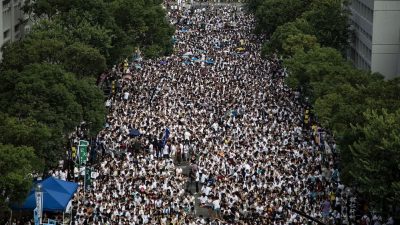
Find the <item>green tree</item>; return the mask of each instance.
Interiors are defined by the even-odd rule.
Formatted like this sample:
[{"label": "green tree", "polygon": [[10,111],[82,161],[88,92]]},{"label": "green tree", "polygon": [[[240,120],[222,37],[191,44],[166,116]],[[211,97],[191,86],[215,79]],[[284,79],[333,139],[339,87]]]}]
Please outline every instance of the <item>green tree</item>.
[{"label": "green tree", "polygon": [[271,36],[277,27],[289,22],[293,21],[309,8],[310,4],[310,1],[296,0],[263,0],[257,8],[255,13],[256,25],[256,32],[266,34],[267,36]]},{"label": "green tree", "polygon": [[100,52],[96,49],[81,43],[77,42],[69,46],[64,50],[63,56],[63,64],[67,71],[73,72],[81,78],[88,76],[96,77],[106,69],[106,60],[104,56],[100,54]]},{"label": "green tree", "polygon": [[311,10],[305,12],[302,16],[315,30],[315,35],[322,46],[335,48],[344,54],[349,45],[349,39],[350,35],[348,18],[349,14],[345,6],[345,1],[341,0],[319,0],[321,1],[316,1],[312,4]]},{"label": "green tree", "polygon": [[27,65],[34,63],[38,63],[61,64],[61,55],[65,47],[65,43],[62,40],[46,38],[40,39],[34,39],[27,37],[28,38],[5,45],[3,51],[3,60],[1,63],[1,69],[4,73],[5,70],[14,70],[21,71]]},{"label": "green tree", "polygon": [[269,40],[264,43],[262,48],[262,52],[263,56],[269,55],[275,52],[279,54],[284,54],[284,50],[283,46],[289,37],[290,36],[295,36],[300,34],[311,35],[313,34],[313,28],[303,19],[296,19],[295,21],[286,23],[278,27],[272,35]]},{"label": "green tree", "polygon": [[21,72],[26,65],[37,63],[61,64],[67,71],[75,73],[81,78],[85,76],[97,76],[106,69],[106,58],[96,49],[87,45],[77,42],[75,42],[70,45],[66,44],[64,40],[52,39],[49,37],[44,38],[34,37],[28,37],[26,39],[9,44],[4,49],[4,59],[2,63],[2,70],[13,69]]},{"label": "green tree", "polygon": [[[314,105],[315,111],[323,125],[324,126],[333,130],[339,140],[350,133],[351,128],[350,124],[361,124],[365,123],[364,117],[360,116],[364,112],[368,110],[381,110],[383,107],[391,113],[395,112],[400,106],[400,96],[397,94],[400,90],[400,82],[398,79],[394,80],[385,81],[381,75],[377,74],[371,74],[367,72],[356,70],[347,74],[339,74],[336,76],[326,77],[324,81],[316,84],[323,86],[320,91]],[[342,142],[345,148],[353,142]]]},{"label": "green tree", "polygon": [[257,8],[261,5],[264,0],[248,0],[245,5],[246,10],[251,13],[255,13],[257,10]]},{"label": "green tree", "polygon": [[171,36],[173,35],[173,29],[165,17],[165,11],[161,6],[158,1],[128,0],[115,1],[114,6],[113,13],[117,25],[126,32],[126,34],[129,38],[129,46],[131,46],[130,52],[131,54],[136,46],[143,48],[144,56],[151,57],[159,55],[163,55],[171,52],[172,48]]},{"label": "green tree", "polygon": [[[47,125],[51,128],[55,128],[65,134],[73,130],[80,123],[91,116],[84,116],[85,107],[89,107],[96,112],[104,113],[104,105],[100,103],[103,97],[100,90],[92,83],[87,80],[77,80],[74,74],[66,72],[61,66],[48,64],[33,64],[26,66],[22,72],[6,71],[0,78],[0,101],[1,103],[0,110],[9,114],[14,115],[19,118],[27,118],[31,117],[38,121]],[[93,99],[86,98],[82,98],[83,94],[78,96],[81,91],[76,89],[82,87]]]},{"label": "green tree", "polygon": [[[67,3],[56,0],[42,0],[38,1],[28,1],[25,6],[26,12],[31,12],[35,15],[41,18],[49,18],[50,22],[45,20],[44,24],[55,23],[53,27],[67,38],[61,39],[61,35],[56,35],[68,45],[72,45],[75,41],[98,49],[102,55],[106,58],[107,65],[112,65],[131,55],[136,47],[141,47],[146,57],[153,57],[171,53],[172,49],[171,37],[174,29],[171,27],[166,18],[166,12],[161,6],[162,1],[158,0],[145,1],[141,0],[72,0]],[[45,33],[46,29],[41,31]]]},{"label": "green tree", "polygon": [[0,196],[0,205],[1,209],[7,209],[9,203],[14,202],[19,202],[23,200],[28,193],[32,185],[32,178],[31,173],[40,169],[40,164],[34,152],[33,148],[24,146],[20,147],[16,147],[12,145],[4,145],[0,143],[0,190],[3,192]]},{"label": "green tree", "polygon": [[340,74],[344,74],[351,70],[352,68],[348,62],[344,59],[338,51],[332,48],[317,47],[312,49],[307,52],[299,51],[291,58],[284,60],[284,64],[288,69],[290,73],[287,80],[289,85],[295,88],[299,87],[303,89],[303,94],[313,99],[316,97],[313,92],[313,86],[317,85],[327,76],[331,77]]},{"label": "green tree", "polygon": [[36,154],[40,160],[41,163],[47,167],[57,166],[58,160],[63,157],[63,152],[60,151],[65,143],[65,141],[59,133],[57,136],[57,131],[50,128],[44,124],[36,121],[32,118],[20,119],[6,115],[7,114],[0,113],[0,143],[6,144],[10,144],[17,147],[22,146],[30,146],[34,148]]},{"label": "green tree", "polygon": [[317,38],[313,35],[304,34],[300,33],[301,34],[291,35],[283,42],[283,46],[282,46],[284,51],[283,54],[289,56],[293,56],[296,52],[300,51],[305,52],[320,46],[319,45],[317,41]]},{"label": "green tree", "polygon": [[396,93],[400,93],[400,83],[398,79],[395,80],[385,81],[381,75],[364,72],[362,73],[354,73],[347,76],[341,76],[331,77],[330,83],[323,82],[327,88],[331,82],[332,86],[326,89],[325,94],[318,97],[315,102],[314,107],[314,111],[317,116],[324,127],[331,129],[334,133],[340,150],[342,170],[342,178],[347,184],[352,185],[353,179],[350,173],[355,165],[354,157],[350,150],[350,146],[360,138],[360,134],[358,134],[352,129],[352,125],[358,125],[362,126],[369,122],[361,115],[368,110],[374,110],[381,113],[384,107],[389,113],[393,113],[400,108],[400,96]]},{"label": "green tree", "polygon": [[2,103],[0,107],[1,111],[6,112],[19,118],[25,118],[32,117],[38,121],[46,124],[65,132],[72,131],[82,120],[82,107],[79,103],[75,101],[75,97],[71,91],[73,84],[77,81],[74,75],[70,73],[66,73],[61,66],[46,64],[33,64],[25,67],[21,72],[17,73],[13,71],[6,71],[1,78],[0,90],[2,90],[1,99]]},{"label": "green tree", "polygon": [[89,135],[94,136],[102,129],[105,123],[105,118],[106,110],[104,106],[104,95],[102,91],[93,85],[95,82],[95,78],[85,78],[76,83],[75,84],[73,90],[74,94],[78,103],[82,105],[83,113],[83,121],[87,122],[89,130]]},{"label": "green tree", "polygon": [[[60,33],[65,38],[63,39],[69,46],[77,42],[85,44],[98,50],[107,60],[111,60],[108,52],[112,49],[112,45],[113,29],[108,27],[101,26],[94,22],[93,23],[94,18],[86,12],[82,13],[77,12],[76,10],[72,10],[72,11],[64,16],[58,16],[54,21],[46,23],[53,23],[52,28],[57,28],[59,26],[63,27]],[[42,32],[46,34],[49,28],[45,26],[38,27],[36,30]],[[44,30],[39,28],[44,28]],[[56,32],[59,30],[55,30]]]},{"label": "green tree", "polygon": [[[353,131],[359,135],[358,141],[351,145],[351,153],[354,159],[354,164],[350,173],[358,188],[364,196],[368,196],[375,207],[385,214],[391,212],[399,205],[400,201],[399,195],[400,191],[400,109],[393,113],[389,113],[385,110],[380,112],[372,110],[366,111],[363,115],[366,121],[364,125],[357,125],[353,127]],[[389,204],[393,206],[391,210],[388,208]]]},{"label": "green tree", "polygon": [[329,128],[333,130],[339,142],[340,142],[341,138],[349,134],[350,127],[351,123],[363,123],[362,117],[359,116],[365,111],[367,106],[363,102],[364,100],[362,87],[355,87],[348,83],[337,86],[333,91],[326,94],[316,99],[314,106],[314,111],[318,117],[321,122],[323,126]]}]

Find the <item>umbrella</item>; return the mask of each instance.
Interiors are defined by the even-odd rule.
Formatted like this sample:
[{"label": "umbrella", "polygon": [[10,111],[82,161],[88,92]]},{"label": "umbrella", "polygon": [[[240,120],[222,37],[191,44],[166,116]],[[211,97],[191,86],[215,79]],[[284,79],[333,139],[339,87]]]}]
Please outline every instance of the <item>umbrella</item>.
[{"label": "umbrella", "polygon": [[166,65],[168,63],[165,61],[160,61],[161,66],[162,65]]},{"label": "umbrella", "polygon": [[182,55],[184,56],[190,56],[194,54],[191,52],[187,52]]},{"label": "umbrella", "polygon": [[236,110],[232,110],[231,113],[231,114],[233,117],[237,117],[238,113]]},{"label": "umbrella", "polygon": [[123,79],[130,80],[132,79],[132,75],[130,74],[124,74],[123,77]]},{"label": "umbrella", "polygon": [[135,129],[131,129],[129,133],[129,136],[132,137],[136,137],[141,135],[139,130]]},{"label": "umbrella", "polygon": [[208,64],[214,64],[214,61],[210,59],[204,61]]}]

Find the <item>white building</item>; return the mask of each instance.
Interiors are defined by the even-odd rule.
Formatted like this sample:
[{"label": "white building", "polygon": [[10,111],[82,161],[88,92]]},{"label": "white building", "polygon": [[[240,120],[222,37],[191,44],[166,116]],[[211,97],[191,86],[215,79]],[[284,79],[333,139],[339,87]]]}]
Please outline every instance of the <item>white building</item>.
[{"label": "white building", "polygon": [[400,0],[351,0],[350,10],[352,14],[351,19],[351,24],[354,31],[355,35],[351,43],[351,48],[348,55],[349,59],[353,62],[356,67],[374,72],[379,72],[389,79],[400,75]]},{"label": "white building", "polygon": [[[10,41],[14,41],[19,39],[25,34],[25,30],[29,29],[29,26],[26,26],[24,21],[27,19],[22,10],[21,9],[22,3],[23,5],[23,0],[2,0],[0,6],[0,12],[3,14],[0,18],[0,46]],[[2,54],[0,50],[0,60]]]}]

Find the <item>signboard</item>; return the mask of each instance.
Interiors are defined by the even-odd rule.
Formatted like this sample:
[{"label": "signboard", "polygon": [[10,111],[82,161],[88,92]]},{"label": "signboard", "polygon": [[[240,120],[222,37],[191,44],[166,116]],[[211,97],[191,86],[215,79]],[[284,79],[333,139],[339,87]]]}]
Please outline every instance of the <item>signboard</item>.
[{"label": "signboard", "polygon": [[89,142],[85,140],[80,140],[79,143],[79,145],[84,146],[88,146],[89,144]]},{"label": "signboard", "polygon": [[78,146],[79,156],[79,164],[81,165],[86,163],[87,159],[87,146],[81,145]]},{"label": "signboard", "polygon": [[79,164],[81,165],[86,163],[87,159],[87,149],[89,145],[89,142],[84,140],[80,140],[79,143],[78,148],[79,160]]}]

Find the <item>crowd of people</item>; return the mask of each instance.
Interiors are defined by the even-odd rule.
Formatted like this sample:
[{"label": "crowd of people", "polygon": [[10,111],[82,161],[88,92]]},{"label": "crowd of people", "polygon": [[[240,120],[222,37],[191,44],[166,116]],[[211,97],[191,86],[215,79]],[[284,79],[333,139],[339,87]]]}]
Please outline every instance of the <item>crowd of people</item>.
[{"label": "crowd of people", "polygon": [[[230,6],[216,8],[210,7],[195,9],[169,10],[168,17],[177,30],[173,39],[175,52],[170,56],[154,60],[136,60],[131,63],[126,62],[113,68],[105,79],[111,83],[110,95],[106,102],[109,112],[105,128],[98,135],[96,145],[101,155],[93,165],[91,185],[85,190],[81,187],[74,199],[76,214],[74,218],[75,224],[175,224],[310,224],[310,220],[295,210],[329,224],[347,224],[354,219],[354,211],[351,206],[356,201],[348,189],[341,184],[336,162],[337,156],[334,141],[304,121],[305,105],[300,101],[299,93],[293,91],[284,84],[286,73],[277,57],[263,59],[260,55],[260,40],[252,32],[254,22],[252,17],[242,12],[241,8]],[[198,215],[198,207],[209,209],[209,217]],[[189,172],[185,175],[182,162],[187,162]],[[196,189],[192,192],[188,185],[193,185]]]}]

